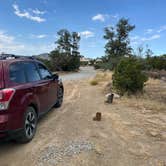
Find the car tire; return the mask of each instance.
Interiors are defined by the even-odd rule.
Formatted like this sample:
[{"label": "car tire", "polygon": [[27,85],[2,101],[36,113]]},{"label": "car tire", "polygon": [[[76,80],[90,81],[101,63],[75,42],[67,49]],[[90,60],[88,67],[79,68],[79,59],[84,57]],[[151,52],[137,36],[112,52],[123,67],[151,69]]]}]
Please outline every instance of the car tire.
[{"label": "car tire", "polygon": [[36,112],[34,108],[32,107],[28,107],[26,112],[25,112],[23,124],[23,128],[21,132],[19,137],[18,137],[16,141],[20,142],[21,143],[27,143],[31,141],[35,135],[37,126],[37,120],[38,120]]},{"label": "car tire", "polygon": [[58,88],[57,99],[57,101],[55,105],[55,109],[56,108],[62,107],[61,106],[63,102],[63,89],[62,88]]}]

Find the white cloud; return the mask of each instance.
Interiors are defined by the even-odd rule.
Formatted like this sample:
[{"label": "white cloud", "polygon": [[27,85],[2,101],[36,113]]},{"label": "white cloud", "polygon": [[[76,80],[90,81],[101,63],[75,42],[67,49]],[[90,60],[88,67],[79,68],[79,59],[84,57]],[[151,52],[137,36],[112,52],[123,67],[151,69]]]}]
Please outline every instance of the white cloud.
[{"label": "white cloud", "polygon": [[0,52],[10,53],[20,51],[24,49],[25,47],[24,45],[19,43],[15,41],[15,37],[10,35],[9,35],[3,31],[0,31]]},{"label": "white cloud", "polygon": [[160,28],[157,32],[160,33],[164,31],[166,31],[166,25],[165,25],[161,27]]},{"label": "white cloud", "polygon": [[155,35],[148,37],[141,38],[142,41],[151,41],[157,39],[159,39],[161,36],[157,34],[158,35]]},{"label": "white cloud", "polygon": [[46,34],[34,35],[35,34],[31,35],[33,37],[31,38],[35,38],[42,39],[47,37],[47,35]]},{"label": "white cloud", "polygon": [[[4,31],[0,30],[0,53],[4,52],[5,53],[9,53],[19,55],[27,55],[32,56],[30,55],[35,55],[47,52],[49,52],[55,48],[55,46],[53,42],[49,43],[39,43],[33,44],[25,43],[21,43],[17,41],[16,37],[10,35]],[[39,37],[41,37],[40,35]]]},{"label": "white cloud", "polygon": [[131,40],[131,44],[134,45],[139,45],[144,43],[145,42],[149,42],[153,40],[159,39],[161,36],[158,34],[154,34],[156,35],[152,35],[148,37],[135,36],[131,36],[130,38]]},{"label": "white cloud", "polygon": [[0,31],[0,43],[4,42],[5,43],[12,43],[14,41],[14,37],[12,36],[10,36],[6,34],[5,33],[4,31]]},{"label": "white cloud", "polygon": [[164,25],[158,28],[159,29],[154,29],[150,28],[146,30],[145,29],[145,34],[159,33],[166,31],[166,25]]},{"label": "white cloud", "polygon": [[86,38],[94,37],[94,33],[91,31],[85,30],[87,31],[80,32],[80,35]]},{"label": "white cloud", "polygon": [[93,22],[94,21],[99,21],[104,22],[107,16],[108,18],[108,15],[106,15],[102,14],[98,14],[92,17]]},{"label": "white cloud", "polygon": [[144,32],[147,34],[151,34],[154,30],[152,29],[148,29]]},{"label": "white cloud", "polygon": [[94,21],[99,21],[104,22],[107,20],[105,19],[111,18],[115,19],[119,18],[119,15],[117,14],[113,15],[105,14],[98,14],[92,17],[93,22]]},{"label": "white cloud", "polygon": [[35,21],[39,23],[46,21],[45,19],[40,17],[37,15],[33,15],[28,12],[29,11],[24,10],[22,11],[20,10],[18,5],[17,4],[13,4],[14,12],[16,16],[17,14],[17,16],[22,18],[26,18],[30,20]]},{"label": "white cloud", "polygon": [[37,15],[42,15],[46,13],[46,11],[42,11],[36,8],[37,9],[32,10],[33,13]]},{"label": "white cloud", "polygon": [[115,19],[119,18],[119,14],[114,14],[116,15],[111,15],[111,17]]}]

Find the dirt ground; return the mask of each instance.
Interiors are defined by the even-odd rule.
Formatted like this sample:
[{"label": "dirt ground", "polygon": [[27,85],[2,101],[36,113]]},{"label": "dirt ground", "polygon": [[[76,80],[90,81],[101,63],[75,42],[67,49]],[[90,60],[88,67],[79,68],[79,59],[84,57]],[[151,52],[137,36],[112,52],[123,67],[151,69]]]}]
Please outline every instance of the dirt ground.
[{"label": "dirt ground", "polygon": [[[13,142],[0,143],[0,166],[38,166],[42,165],[79,166],[166,166],[166,105],[165,101],[166,89],[166,82],[152,80],[147,83],[146,92],[144,96],[116,98],[112,104],[104,104],[105,96],[103,91],[106,81],[96,86],[92,86],[89,84],[89,80],[85,80],[69,81],[65,81],[65,97],[63,106],[59,109],[55,109],[48,113],[45,117],[40,120],[36,135],[33,141],[28,144],[24,145],[17,144]],[[74,154],[68,157],[62,155],[60,162],[53,164],[54,160],[52,156],[52,164],[46,161],[43,163],[40,161],[40,157],[45,150],[49,147],[59,147],[63,146],[65,142],[74,141],[81,141],[79,140],[87,141],[93,144],[93,149]],[[102,121],[98,122],[92,120],[96,112],[102,112]],[[154,97],[157,91],[159,96]]]}]

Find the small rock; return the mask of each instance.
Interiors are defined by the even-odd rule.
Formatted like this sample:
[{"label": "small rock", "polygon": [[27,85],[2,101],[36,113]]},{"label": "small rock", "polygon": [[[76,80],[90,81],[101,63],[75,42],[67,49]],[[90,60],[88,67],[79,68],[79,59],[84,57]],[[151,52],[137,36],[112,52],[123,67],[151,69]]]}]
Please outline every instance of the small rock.
[{"label": "small rock", "polygon": [[161,80],[166,81],[166,77],[161,77]]},{"label": "small rock", "polygon": [[120,95],[119,95],[115,93],[114,94],[114,98],[120,98]]},{"label": "small rock", "polygon": [[166,132],[162,132],[164,133],[161,133],[162,138],[165,139],[166,139]]},{"label": "small rock", "polygon": [[151,131],[149,132],[151,136],[156,137],[159,135],[158,132],[154,131]]}]

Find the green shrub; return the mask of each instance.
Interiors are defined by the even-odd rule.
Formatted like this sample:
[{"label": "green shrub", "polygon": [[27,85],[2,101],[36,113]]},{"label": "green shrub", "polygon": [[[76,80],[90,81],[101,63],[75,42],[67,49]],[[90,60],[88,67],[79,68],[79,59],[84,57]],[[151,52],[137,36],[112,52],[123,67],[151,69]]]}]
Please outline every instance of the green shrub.
[{"label": "green shrub", "polygon": [[140,63],[134,58],[123,58],[118,65],[115,70],[112,79],[113,77],[113,85],[116,90],[122,95],[125,93],[130,94],[132,94],[143,90],[144,84],[147,80],[147,76],[142,72]]},{"label": "green shrub", "polygon": [[166,70],[166,55],[163,55],[159,56],[154,56],[145,58],[139,57],[137,57],[137,58],[140,63],[142,67],[142,70],[147,70],[145,71],[150,70],[150,71],[153,70]]},{"label": "green shrub", "polygon": [[151,70],[166,70],[166,55],[161,55],[163,56],[156,56],[147,58],[147,59],[146,62],[147,60],[147,65],[149,65]]},{"label": "green shrub", "polygon": [[109,58],[111,59],[107,62],[102,62],[104,63],[101,62],[94,65],[95,69],[112,70],[111,71],[115,69],[115,68],[122,58],[123,57],[117,57],[115,58]]},{"label": "green shrub", "polygon": [[88,62],[82,62],[84,61],[80,62],[80,66],[87,66],[88,64]]},{"label": "green shrub", "polygon": [[69,55],[65,53],[61,53],[57,50],[55,50],[51,52],[50,55],[50,59],[53,70],[54,71],[75,71],[79,69],[80,65],[80,58],[79,56]]},{"label": "green shrub", "polygon": [[99,63],[94,65],[95,69],[99,69],[108,70],[113,70],[113,67],[111,63],[109,62],[105,63]]},{"label": "green shrub", "polygon": [[91,80],[90,83],[92,86],[98,85],[98,81],[96,80]]}]

